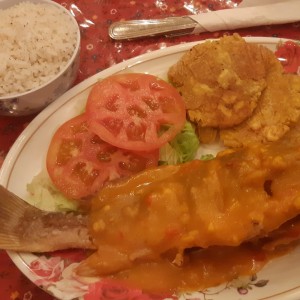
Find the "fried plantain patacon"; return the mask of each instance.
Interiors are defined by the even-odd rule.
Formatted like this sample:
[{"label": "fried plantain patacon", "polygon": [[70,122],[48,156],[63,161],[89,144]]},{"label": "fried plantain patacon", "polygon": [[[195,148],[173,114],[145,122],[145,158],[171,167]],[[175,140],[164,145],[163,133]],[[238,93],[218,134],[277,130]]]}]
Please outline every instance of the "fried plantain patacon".
[{"label": "fried plantain patacon", "polygon": [[259,101],[260,97],[266,86],[266,78],[271,72],[282,73],[283,69],[271,50],[260,45],[248,43],[237,34],[230,36],[226,36],[216,41],[209,41],[196,45],[188,52],[174,65],[169,69],[168,76],[169,80],[179,91],[185,100],[188,116],[191,121],[197,123],[199,127],[204,127],[227,128],[239,124],[251,116]]}]

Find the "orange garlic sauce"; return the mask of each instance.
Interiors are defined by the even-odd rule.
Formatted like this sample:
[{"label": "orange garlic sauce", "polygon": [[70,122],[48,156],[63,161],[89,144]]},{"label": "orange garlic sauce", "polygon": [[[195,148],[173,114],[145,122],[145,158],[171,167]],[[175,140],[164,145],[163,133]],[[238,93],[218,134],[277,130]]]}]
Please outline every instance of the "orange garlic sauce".
[{"label": "orange garlic sauce", "polygon": [[[147,291],[163,293],[200,290],[226,282],[243,275],[251,275],[257,273],[270,259],[284,254],[292,248],[291,244],[300,237],[300,221],[277,228],[284,222],[297,216],[300,211],[300,206],[296,200],[300,192],[300,168],[294,168],[295,163],[299,161],[300,154],[297,148],[288,151],[279,147],[256,148],[230,154],[208,162],[196,161],[179,166],[172,166],[165,168],[151,169],[133,177],[123,184],[111,186],[102,190],[98,199],[95,200],[91,218],[91,230],[98,249],[92,256],[87,259],[86,264],[96,275],[112,277]],[[170,233],[170,228],[176,229],[171,236],[163,233]],[[267,232],[273,232],[266,238],[261,239]],[[252,241],[250,243],[239,245],[244,241]]]},{"label": "orange garlic sauce", "polygon": [[131,269],[118,273],[112,277],[123,281],[131,286],[141,288],[146,291],[167,293],[166,292],[196,291],[219,285],[245,275],[254,275],[259,271],[272,259],[286,254],[291,251],[297,246],[300,235],[300,216],[287,222],[269,236],[259,243],[247,244],[246,243],[238,247],[210,247],[209,249],[195,250],[185,254],[185,264],[181,267],[177,267],[166,259],[151,263],[140,264],[135,266]]},{"label": "orange garlic sauce", "polygon": [[185,258],[187,262],[183,267],[177,267],[166,260],[161,260],[157,262],[139,264],[128,270],[115,274],[112,278],[120,280],[130,286],[135,288],[139,288],[152,293],[162,293],[185,292],[198,291],[224,283],[228,282],[240,276],[249,275],[253,275],[263,268],[265,264],[275,257],[283,255],[290,251],[293,247],[289,246],[270,252],[248,245],[244,245],[239,247],[214,247],[209,249],[187,254]]}]

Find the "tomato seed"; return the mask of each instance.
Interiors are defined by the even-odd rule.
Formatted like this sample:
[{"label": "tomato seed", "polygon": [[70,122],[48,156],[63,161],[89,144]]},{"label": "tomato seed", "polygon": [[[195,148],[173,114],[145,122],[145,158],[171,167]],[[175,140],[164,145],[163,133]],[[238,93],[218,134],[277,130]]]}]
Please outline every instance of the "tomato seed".
[{"label": "tomato seed", "polygon": [[150,97],[144,97],[143,100],[144,104],[145,102],[147,106],[153,111],[158,110],[160,106],[158,102],[154,99]]},{"label": "tomato seed", "polygon": [[138,172],[144,170],[146,167],[146,163],[144,159],[135,157],[136,158],[131,157],[127,163],[123,162],[120,162],[119,165],[121,169],[127,170],[133,172]]},{"label": "tomato seed", "polygon": [[63,140],[61,143],[56,159],[56,164],[59,165],[64,165],[71,159],[77,156],[82,150],[82,141],[78,140]]},{"label": "tomato seed", "polygon": [[147,128],[148,127],[144,124],[136,124],[132,122],[128,125],[126,132],[127,136],[128,136],[129,140],[140,141],[145,141],[145,135]]},{"label": "tomato seed", "polygon": [[136,105],[132,106],[131,106],[127,108],[128,114],[131,116],[136,116],[140,118],[145,118],[147,116],[146,112]]},{"label": "tomato seed", "polygon": [[123,121],[119,119],[117,119],[107,118],[101,121],[102,125],[106,127],[106,129],[110,131],[113,135],[117,136],[120,132],[123,125]]},{"label": "tomato seed", "polygon": [[103,144],[104,143],[103,140],[101,140],[99,136],[95,135],[91,138],[91,141],[90,139],[91,144],[95,145],[96,144]]},{"label": "tomato seed", "polygon": [[125,79],[118,81],[121,86],[130,90],[131,91],[136,91],[140,89],[140,86],[137,80],[132,80],[128,79],[124,80]]},{"label": "tomato seed", "polygon": [[80,133],[84,133],[88,131],[88,127],[87,122],[82,122],[82,123],[74,125],[73,125],[70,127],[72,131],[73,136],[74,135]]},{"label": "tomato seed", "polygon": [[111,157],[110,153],[101,151],[102,152],[97,153],[97,159],[102,162],[109,162],[111,161]]},{"label": "tomato seed", "polygon": [[72,175],[76,175],[75,176],[80,178],[81,182],[83,182],[85,185],[90,186],[99,175],[99,170],[94,169],[90,170],[88,170],[86,163],[82,162],[78,163],[77,163],[73,169]]},{"label": "tomato seed", "polygon": [[155,82],[151,82],[149,85],[150,89],[157,91],[164,90],[164,86],[161,85],[159,81],[153,81]]},{"label": "tomato seed", "polygon": [[111,96],[110,97],[107,101],[105,105],[105,108],[110,111],[115,112],[119,109],[118,100],[119,102],[119,95],[116,94]]}]

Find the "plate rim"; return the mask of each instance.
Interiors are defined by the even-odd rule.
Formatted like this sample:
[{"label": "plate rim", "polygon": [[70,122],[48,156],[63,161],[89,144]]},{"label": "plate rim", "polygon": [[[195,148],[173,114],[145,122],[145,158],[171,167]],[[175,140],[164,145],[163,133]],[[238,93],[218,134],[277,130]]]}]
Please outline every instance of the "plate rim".
[{"label": "plate rim", "polygon": [[[186,42],[151,51],[118,63],[91,76],[74,86],[39,113],[28,125],[19,136],[12,146],[7,154],[0,170],[0,184],[7,187],[13,169],[17,158],[26,144],[39,129],[42,123],[54,114],[79,93],[89,88],[99,80],[106,77],[117,73],[154,59],[186,51],[192,47],[198,44],[213,40],[217,40],[220,38],[212,38],[191,42]],[[6,251],[8,255],[15,265],[28,279],[34,283],[31,277],[30,273],[34,274],[21,257],[22,252],[10,251]],[[276,45],[280,42],[284,42],[291,39],[276,37],[249,37],[243,37],[248,43],[257,44],[267,44]],[[300,294],[300,283],[299,286],[281,293],[262,298],[259,299],[263,300],[272,299],[276,300],[281,299],[283,295],[286,300],[297,300],[297,298]],[[46,293],[51,294],[47,289],[42,288]]]}]

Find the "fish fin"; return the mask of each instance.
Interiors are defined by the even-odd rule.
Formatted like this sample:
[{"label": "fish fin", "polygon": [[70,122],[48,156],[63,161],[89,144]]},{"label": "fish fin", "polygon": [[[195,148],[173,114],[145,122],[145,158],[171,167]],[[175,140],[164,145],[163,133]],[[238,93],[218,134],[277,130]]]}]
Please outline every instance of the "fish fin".
[{"label": "fish fin", "polygon": [[[94,269],[91,267],[89,262],[85,259],[86,260],[81,261],[79,265],[75,268],[75,273],[80,276],[87,277],[95,277],[99,276],[96,269]],[[95,254],[90,254],[93,255]]]},{"label": "fish fin", "polygon": [[79,266],[76,269],[76,273],[82,276],[93,276],[97,275],[104,276],[121,271],[127,269],[131,267],[133,262],[129,258],[127,254],[119,251],[113,247],[107,246],[98,246],[96,251],[85,260],[81,262]]},{"label": "fish fin", "polygon": [[20,250],[22,247],[22,237],[24,230],[21,225],[21,222],[25,214],[29,212],[35,213],[39,211],[38,209],[30,205],[26,202],[0,185],[0,248],[8,250]]},{"label": "fish fin", "polygon": [[88,216],[80,214],[76,212],[49,212],[43,211],[29,204],[0,185],[0,249],[31,252],[50,252],[58,250],[73,248],[80,248],[93,249],[95,248],[89,235],[88,224]]}]

